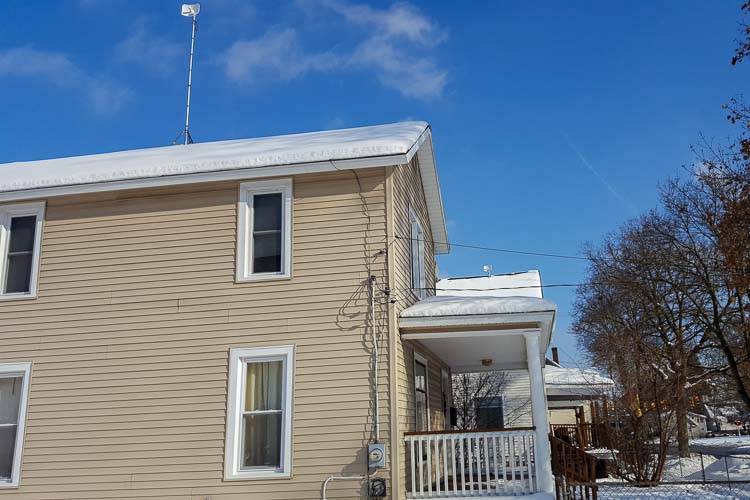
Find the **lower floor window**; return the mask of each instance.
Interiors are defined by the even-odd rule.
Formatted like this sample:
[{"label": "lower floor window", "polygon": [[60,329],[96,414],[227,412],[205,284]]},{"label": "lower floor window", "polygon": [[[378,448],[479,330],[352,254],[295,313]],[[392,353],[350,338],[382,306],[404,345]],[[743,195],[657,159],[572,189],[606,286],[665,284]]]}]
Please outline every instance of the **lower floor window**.
[{"label": "lower floor window", "polygon": [[31,366],[27,362],[18,364],[0,364],[0,487],[17,487],[19,483],[21,455],[23,446],[24,426],[28,395],[28,385]]},{"label": "lower floor window", "polygon": [[235,349],[231,350],[230,374],[229,412],[227,438],[226,479],[238,479],[260,477],[288,477],[291,469],[291,439],[292,394],[294,366],[294,348],[290,346],[248,349]]},{"label": "lower floor window", "polygon": [[481,397],[475,399],[476,415],[476,428],[482,430],[504,428],[504,406],[502,397]]},{"label": "lower floor window", "polygon": [[425,359],[420,356],[415,354],[414,371],[415,397],[416,431],[420,432],[429,430],[428,386],[427,363]]}]

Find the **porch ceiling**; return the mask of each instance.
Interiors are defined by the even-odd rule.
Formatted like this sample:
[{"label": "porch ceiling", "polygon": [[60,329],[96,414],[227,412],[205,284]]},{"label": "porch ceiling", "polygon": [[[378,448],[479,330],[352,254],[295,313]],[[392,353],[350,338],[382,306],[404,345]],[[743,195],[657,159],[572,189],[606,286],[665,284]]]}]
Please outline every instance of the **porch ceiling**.
[{"label": "porch ceiling", "polygon": [[527,297],[462,297],[440,296],[424,299],[402,312],[399,323],[402,338],[419,341],[449,365],[454,372],[467,372],[518,369],[527,369],[526,343],[525,334],[539,334],[540,356],[542,363],[550,342],[556,315],[556,304],[543,299]]}]

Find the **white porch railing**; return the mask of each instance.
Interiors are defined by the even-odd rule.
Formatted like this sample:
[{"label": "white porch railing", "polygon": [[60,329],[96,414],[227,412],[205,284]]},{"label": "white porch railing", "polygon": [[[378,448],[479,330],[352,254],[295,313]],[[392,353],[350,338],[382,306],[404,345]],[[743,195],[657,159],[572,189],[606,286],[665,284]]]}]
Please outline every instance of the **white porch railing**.
[{"label": "white porch railing", "polygon": [[487,497],[536,493],[539,489],[534,466],[534,428],[513,428],[491,431],[457,431],[411,432],[405,433],[410,476],[407,480],[407,498],[439,498],[481,496]]}]

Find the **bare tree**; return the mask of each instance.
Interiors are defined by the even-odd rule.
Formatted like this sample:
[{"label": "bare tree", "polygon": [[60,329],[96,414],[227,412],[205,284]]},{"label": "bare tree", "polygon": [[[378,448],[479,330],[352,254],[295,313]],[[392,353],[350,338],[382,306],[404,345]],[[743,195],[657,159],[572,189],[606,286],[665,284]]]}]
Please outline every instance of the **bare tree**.
[{"label": "bare tree", "polygon": [[[750,55],[750,24],[743,22],[740,25],[740,37],[737,41],[737,46],[735,50],[735,53],[732,59],[732,65],[735,65]],[[744,14],[750,15],[750,2],[746,2],[740,7]]]},{"label": "bare tree", "polygon": [[490,371],[488,372],[466,373],[454,374],[452,378],[453,400],[457,415],[457,425],[459,429],[473,430],[479,428],[481,423],[478,417],[478,408],[491,401],[497,402],[505,400],[506,404],[502,405],[503,426],[511,426],[529,413],[530,396],[526,401],[514,400],[508,404],[507,392],[513,381],[513,376],[507,372],[499,371]]}]

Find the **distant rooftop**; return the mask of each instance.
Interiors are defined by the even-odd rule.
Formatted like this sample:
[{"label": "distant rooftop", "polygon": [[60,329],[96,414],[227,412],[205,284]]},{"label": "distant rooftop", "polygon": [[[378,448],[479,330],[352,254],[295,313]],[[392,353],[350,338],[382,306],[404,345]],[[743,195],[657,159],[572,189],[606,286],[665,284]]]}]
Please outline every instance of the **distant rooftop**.
[{"label": "distant rooftop", "polygon": [[528,270],[530,271],[488,276],[445,278],[438,281],[436,285],[436,295],[441,296],[479,296],[502,297],[526,297],[543,298],[543,293],[541,277],[539,270]]}]

